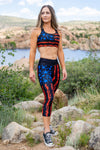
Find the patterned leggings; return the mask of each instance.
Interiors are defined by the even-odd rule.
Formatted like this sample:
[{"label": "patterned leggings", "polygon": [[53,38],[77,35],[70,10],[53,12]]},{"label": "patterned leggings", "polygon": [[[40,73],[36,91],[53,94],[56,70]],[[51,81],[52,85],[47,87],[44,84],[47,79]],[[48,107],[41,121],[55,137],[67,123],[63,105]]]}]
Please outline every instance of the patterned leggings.
[{"label": "patterned leggings", "polygon": [[40,58],[37,69],[37,73],[40,85],[44,94],[44,98],[45,97],[42,109],[42,116],[49,116],[51,115],[52,105],[53,100],[55,92],[57,89],[59,85],[60,77],[60,69],[59,64],[57,59],[53,60],[52,59]]}]

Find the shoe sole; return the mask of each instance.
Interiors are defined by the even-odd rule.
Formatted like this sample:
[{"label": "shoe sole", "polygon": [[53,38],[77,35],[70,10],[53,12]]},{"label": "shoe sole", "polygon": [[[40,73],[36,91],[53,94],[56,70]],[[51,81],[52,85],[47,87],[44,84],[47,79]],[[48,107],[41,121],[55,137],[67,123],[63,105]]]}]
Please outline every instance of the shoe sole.
[{"label": "shoe sole", "polygon": [[43,138],[45,145],[49,147],[54,147],[56,145],[52,144],[54,145],[49,145],[45,142],[44,138]]}]

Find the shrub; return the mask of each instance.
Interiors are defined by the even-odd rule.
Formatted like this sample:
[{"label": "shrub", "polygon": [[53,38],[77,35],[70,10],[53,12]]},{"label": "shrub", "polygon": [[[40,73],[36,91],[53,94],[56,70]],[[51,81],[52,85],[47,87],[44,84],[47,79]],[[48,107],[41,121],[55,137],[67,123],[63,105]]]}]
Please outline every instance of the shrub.
[{"label": "shrub", "polygon": [[74,44],[78,44],[78,42],[73,40],[69,43],[73,44],[76,43]]},{"label": "shrub", "polygon": [[29,80],[30,79],[23,76],[21,71],[6,70],[2,69],[0,71],[0,81],[1,85],[0,90],[0,102],[1,100],[2,104],[7,105],[13,105],[17,102],[19,101],[32,99],[42,91],[38,89],[40,88],[39,85],[38,81],[37,83],[33,85],[33,83]]},{"label": "shrub", "polygon": [[11,38],[8,34],[6,37],[6,39],[10,39]]},{"label": "shrub", "polygon": [[[91,86],[95,86],[100,93],[100,58],[97,59],[95,56],[95,58],[91,56],[87,57],[89,58],[85,58],[83,59],[78,61],[68,62],[66,64],[66,68],[68,75],[67,74],[67,79],[63,81],[61,79],[59,88],[65,93],[70,96],[74,96],[77,91],[81,91],[84,92],[86,88],[90,87]],[[62,79],[62,75],[61,73],[61,77]]]},{"label": "shrub", "polygon": [[2,133],[4,127],[8,125],[10,122],[15,121],[20,124],[24,122],[22,121],[26,121],[25,116],[25,111],[21,109],[18,109],[10,107],[4,106],[6,107],[0,106],[0,137]]}]

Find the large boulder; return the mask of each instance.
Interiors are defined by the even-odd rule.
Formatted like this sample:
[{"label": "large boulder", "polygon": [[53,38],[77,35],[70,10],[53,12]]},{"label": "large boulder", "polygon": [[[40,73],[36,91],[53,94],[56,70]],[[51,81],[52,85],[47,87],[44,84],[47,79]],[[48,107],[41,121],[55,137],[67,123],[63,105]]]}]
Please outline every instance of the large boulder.
[{"label": "large boulder", "polygon": [[11,67],[8,68],[9,71],[11,69],[16,71],[21,70],[23,71],[24,70],[28,71],[29,69],[29,59],[27,58],[21,58],[20,60],[16,60]]},{"label": "large boulder", "polygon": [[[54,96],[53,102],[56,108],[57,109],[58,109],[62,106],[63,108],[63,106],[67,106],[68,104],[68,100],[65,94],[59,89],[57,89]],[[42,92],[41,94],[37,96],[34,100],[39,102],[43,104],[44,102],[44,95]]]},{"label": "large boulder", "polygon": [[37,101],[23,101],[25,102],[21,102],[19,103],[14,105],[13,107],[18,108],[24,109],[25,110],[30,110],[28,109],[32,108],[36,110],[40,108],[41,106],[42,108],[42,104]]},{"label": "large boulder", "polygon": [[89,149],[92,150],[100,150],[100,126],[98,127],[96,127],[91,134],[91,137],[89,141]]},{"label": "large boulder", "polygon": [[70,118],[74,119],[77,118],[81,118],[82,117],[84,112],[83,111],[82,109],[79,109],[74,106],[66,106],[64,107],[63,107],[55,111],[53,111],[51,115],[51,119],[52,125],[56,125],[55,126],[63,123],[66,118],[68,120]]},{"label": "large boulder", "polygon": [[29,129],[22,126],[15,122],[12,122],[8,124],[8,126],[3,129],[2,138],[2,140],[5,144],[5,141],[8,141],[8,143],[19,143],[26,140],[26,136],[29,134],[31,134],[32,137],[35,141],[36,143],[39,139],[40,141],[40,135],[37,133]]},{"label": "large boulder", "polygon": [[[72,123],[71,127],[72,129],[71,133],[67,138],[66,136],[67,141],[66,142],[66,146],[69,142],[73,145],[71,146],[74,146],[78,143],[80,136],[84,133],[88,134],[91,130],[95,128],[94,126],[82,120],[79,120],[77,121],[73,123]],[[67,123],[66,126],[69,126],[67,124],[69,123]]]},{"label": "large boulder", "polygon": [[68,106],[68,100],[66,96],[66,94],[65,94],[59,89],[57,89],[55,93],[53,102],[56,108],[57,109],[58,109],[64,106]]},{"label": "large boulder", "polygon": [[42,104],[44,103],[44,94],[42,93],[40,94],[36,97],[35,97],[34,101],[36,101]]}]

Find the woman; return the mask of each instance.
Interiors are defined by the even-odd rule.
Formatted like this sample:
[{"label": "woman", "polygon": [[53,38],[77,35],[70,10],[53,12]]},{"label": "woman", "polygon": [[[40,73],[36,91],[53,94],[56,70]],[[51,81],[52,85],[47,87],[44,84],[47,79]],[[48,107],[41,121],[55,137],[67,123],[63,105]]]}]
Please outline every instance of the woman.
[{"label": "woman", "polygon": [[35,28],[32,32],[31,36],[31,40],[30,45],[31,43],[29,60],[30,68],[30,72],[29,76],[31,80],[31,81],[35,82],[36,78],[35,77],[35,73],[33,69],[35,58],[36,50],[37,46],[40,53],[40,58],[37,69],[37,73],[40,85],[43,91],[45,99],[44,102],[42,109],[42,113],[44,124],[44,130],[43,134],[44,142],[47,146],[51,147],[55,145],[53,144],[52,140],[51,135],[54,135],[56,133],[50,124],[50,119],[52,107],[52,104],[55,92],[57,89],[59,85],[60,77],[60,69],[59,64],[57,58],[58,56],[62,70],[63,76],[63,78],[62,80],[65,80],[67,78],[67,74],[64,61],[64,55],[62,47],[62,35],[60,31],[58,29],[58,25],[56,19],[55,12],[52,6],[48,5],[43,5],[38,16],[38,19],[37,24]]}]

